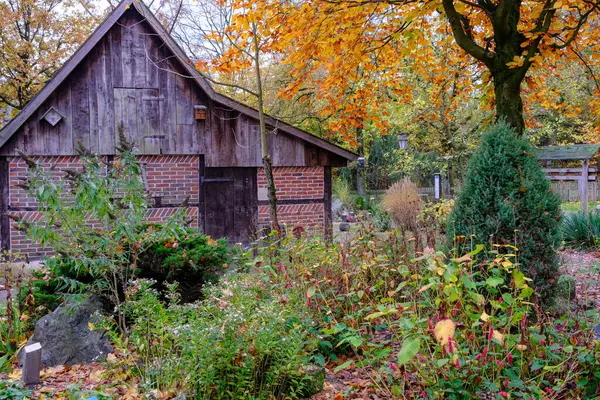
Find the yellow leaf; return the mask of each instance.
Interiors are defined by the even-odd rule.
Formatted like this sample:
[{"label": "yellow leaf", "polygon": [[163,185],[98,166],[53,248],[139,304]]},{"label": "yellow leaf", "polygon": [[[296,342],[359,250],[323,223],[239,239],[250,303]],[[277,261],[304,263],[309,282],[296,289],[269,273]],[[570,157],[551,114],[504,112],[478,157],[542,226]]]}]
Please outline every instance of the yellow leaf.
[{"label": "yellow leaf", "polygon": [[110,364],[116,364],[117,362],[117,358],[114,353],[111,353],[107,355],[107,362]]},{"label": "yellow leaf", "polygon": [[95,325],[91,322],[88,322],[88,328],[91,332],[92,331],[95,329]]},{"label": "yellow leaf", "polygon": [[472,261],[470,254],[467,254],[459,258],[454,258],[450,260],[457,263],[460,263]]},{"label": "yellow leaf", "polygon": [[418,290],[418,293],[421,293],[427,290],[433,286],[433,283],[431,283],[423,287]]},{"label": "yellow leaf", "polygon": [[522,351],[526,350],[527,348],[527,346],[522,344],[520,344],[516,346],[516,349]]},{"label": "yellow leaf", "polygon": [[14,381],[22,379],[21,378],[22,370],[20,369],[16,369],[12,371],[8,376],[9,379]]},{"label": "yellow leaf", "polygon": [[504,335],[498,331],[496,330],[494,330],[493,333],[493,338],[497,340],[502,344],[504,344]]},{"label": "yellow leaf", "polygon": [[485,322],[487,322],[489,320],[489,316],[485,311],[481,314],[480,319]]},{"label": "yellow leaf", "polygon": [[450,338],[452,338],[455,332],[455,323],[449,319],[439,321],[436,325],[434,329],[434,333],[437,341],[443,346],[448,344]]}]

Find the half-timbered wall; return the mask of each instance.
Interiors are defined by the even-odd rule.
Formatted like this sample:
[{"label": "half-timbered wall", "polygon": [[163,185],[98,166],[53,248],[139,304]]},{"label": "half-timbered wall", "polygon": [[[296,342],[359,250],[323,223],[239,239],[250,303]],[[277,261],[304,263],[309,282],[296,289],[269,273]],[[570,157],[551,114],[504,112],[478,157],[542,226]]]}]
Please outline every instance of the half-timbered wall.
[{"label": "half-timbered wall", "polygon": [[[147,15],[143,5],[131,3],[125,8],[122,3],[118,8],[120,12],[106,19],[113,25],[103,25],[73,58],[77,63],[68,63],[42,91],[43,95],[36,99],[0,133],[0,189],[0,248],[9,248],[36,257],[48,255],[48,251],[30,242],[10,222],[9,215],[20,215],[32,221],[39,217],[34,200],[16,185],[26,176],[26,167],[18,152],[34,157],[44,164],[71,167],[80,166],[77,154],[80,146],[108,158],[115,154],[122,134],[139,149],[148,189],[153,197],[153,209],[147,214],[150,221],[160,221],[170,214],[184,199],[189,198],[189,213],[196,218],[196,226],[215,236],[226,236],[235,241],[246,242],[257,235],[257,223],[266,221],[263,176],[256,171],[262,167],[261,140],[256,111],[212,91],[189,66],[178,48],[154,19],[145,20],[142,14]],[[281,192],[280,213],[284,222],[297,225],[331,226],[331,167],[344,166],[351,154],[269,117],[267,146],[272,158]],[[289,172],[302,170],[301,190],[286,186]],[[193,108],[199,104],[207,108],[206,119],[197,119]]]}]

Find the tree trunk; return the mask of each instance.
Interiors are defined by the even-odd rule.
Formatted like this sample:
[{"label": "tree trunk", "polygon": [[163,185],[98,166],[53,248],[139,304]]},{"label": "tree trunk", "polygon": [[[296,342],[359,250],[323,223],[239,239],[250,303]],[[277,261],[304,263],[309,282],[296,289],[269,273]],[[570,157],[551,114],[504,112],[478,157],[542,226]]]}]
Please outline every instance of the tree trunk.
[{"label": "tree trunk", "polygon": [[278,232],[280,231],[280,226],[278,221],[276,189],[274,181],[272,166],[272,160],[268,150],[267,139],[267,132],[264,109],[264,98],[262,84],[262,79],[260,67],[260,48],[257,37],[256,26],[253,26],[254,36],[254,61],[257,93],[259,120],[261,139],[261,153],[267,185],[268,193],[268,199],[270,207],[270,220],[272,229]]},{"label": "tree trunk", "polygon": [[521,84],[521,80],[514,75],[510,75],[499,73],[494,75],[494,85],[496,100],[496,115],[497,119],[504,119],[508,124],[514,128],[518,135],[522,135],[525,130],[525,125],[523,115],[523,104],[520,90]]}]

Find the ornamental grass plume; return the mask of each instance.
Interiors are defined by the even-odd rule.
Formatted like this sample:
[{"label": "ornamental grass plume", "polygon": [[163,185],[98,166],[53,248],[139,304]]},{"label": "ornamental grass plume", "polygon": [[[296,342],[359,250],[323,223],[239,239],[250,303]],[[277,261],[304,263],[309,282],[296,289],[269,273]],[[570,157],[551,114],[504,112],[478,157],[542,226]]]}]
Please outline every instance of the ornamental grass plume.
[{"label": "ornamental grass plume", "polygon": [[420,242],[418,232],[419,227],[418,220],[418,216],[424,206],[418,192],[417,187],[409,178],[405,178],[400,181],[392,185],[387,191],[383,200],[383,204],[385,208],[390,214],[395,224],[402,232],[403,239],[405,239],[405,234],[408,230],[413,233],[416,239],[415,248],[420,248]]}]

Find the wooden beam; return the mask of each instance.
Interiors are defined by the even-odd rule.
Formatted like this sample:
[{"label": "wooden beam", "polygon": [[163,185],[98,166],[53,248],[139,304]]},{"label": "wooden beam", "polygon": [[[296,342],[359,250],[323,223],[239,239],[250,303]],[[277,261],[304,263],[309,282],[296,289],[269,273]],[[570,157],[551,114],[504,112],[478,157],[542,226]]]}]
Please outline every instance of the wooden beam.
[{"label": "wooden beam", "polygon": [[589,176],[588,171],[589,165],[588,160],[582,160],[582,169],[581,178],[579,182],[580,188],[580,197],[582,205],[582,211],[584,214],[588,214],[588,178]]},{"label": "wooden beam", "polygon": [[[547,179],[551,181],[566,181],[577,182],[581,180],[581,175],[573,175],[569,176],[547,176]],[[587,177],[587,181],[596,181],[597,179],[598,178],[594,175],[588,175]]]},{"label": "wooden beam", "polygon": [[[582,168],[544,168],[543,171],[548,174],[549,173],[566,173],[564,174],[572,173],[581,174],[582,172]],[[587,172],[592,173],[598,172],[596,168],[589,168]]]},{"label": "wooden beam", "polygon": [[204,188],[205,172],[205,155],[201,154],[203,155],[199,155],[199,194],[198,217],[198,230],[203,233],[205,233],[205,192]]},{"label": "wooden beam", "polygon": [[325,236],[327,240],[332,239],[333,235],[333,226],[332,203],[332,175],[330,166],[324,166],[324,199],[323,197],[324,204],[324,220]]},{"label": "wooden beam", "polygon": [[10,250],[10,220],[8,216],[9,196],[9,165],[7,157],[0,157],[0,250]]}]

